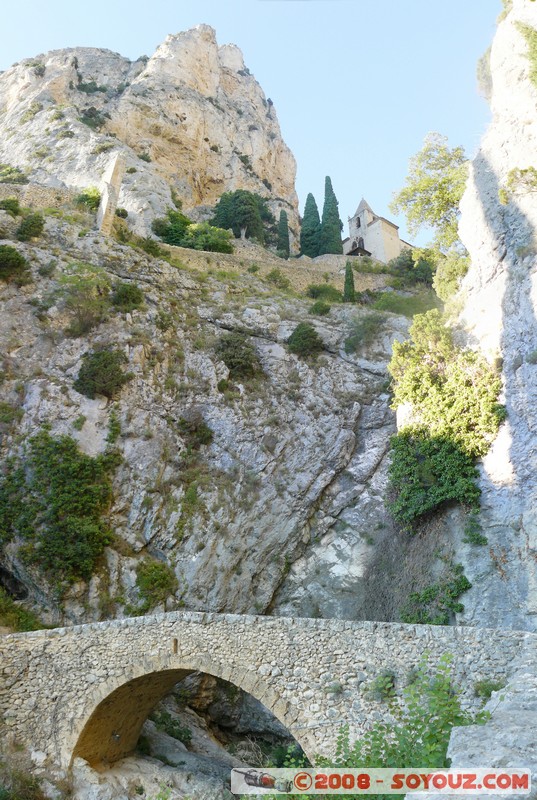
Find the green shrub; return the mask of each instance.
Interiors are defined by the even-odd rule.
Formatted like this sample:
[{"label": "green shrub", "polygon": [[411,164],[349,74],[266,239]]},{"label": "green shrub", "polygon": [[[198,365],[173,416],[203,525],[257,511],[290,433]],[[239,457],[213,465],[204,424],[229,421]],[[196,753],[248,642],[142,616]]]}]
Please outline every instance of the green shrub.
[{"label": "green shrub", "polygon": [[83,112],[79,119],[79,121],[94,130],[100,130],[104,125],[106,121],[106,117],[94,107],[91,107],[83,111]]},{"label": "green shrub", "polygon": [[387,505],[395,519],[406,526],[427,515],[449,502],[459,502],[474,510],[479,506],[480,490],[476,484],[477,474],[473,457],[466,452],[450,438],[431,435],[427,429],[414,427],[404,429],[391,439],[391,464],[389,469],[390,487],[396,498]]},{"label": "green shrub", "polygon": [[324,316],[328,315],[331,309],[330,305],[322,300],[318,300],[309,308],[309,314],[320,316]]},{"label": "green shrub", "polygon": [[486,453],[505,415],[505,409],[497,401],[501,386],[500,378],[479,353],[458,347],[454,342],[452,333],[436,309],[416,317],[410,329],[410,340],[402,343],[395,341],[389,370],[394,380],[394,408],[408,402],[413,408],[417,422],[403,429],[392,441],[392,463],[390,469],[390,485],[395,498],[390,507],[396,519],[406,525],[450,501],[460,502],[474,510],[478,510],[479,492],[476,482],[475,459]]},{"label": "green shrub", "polygon": [[24,114],[21,116],[20,121],[21,123],[25,123],[30,121],[39,113],[43,110],[43,105],[38,102],[32,102],[31,104]]},{"label": "green shrub", "polygon": [[69,271],[59,277],[60,293],[65,297],[65,305],[70,313],[71,321],[65,332],[68,336],[78,337],[86,334],[102,322],[106,317],[110,306],[109,301],[110,286],[108,277],[103,269],[87,264],[82,263],[70,265]]},{"label": "green shrub", "polygon": [[369,696],[378,701],[384,701],[395,697],[395,673],[391,670],[385,669],[372,681],[367,686],[367,692]]},{"label": "green shrub", "polygon": [[392,359],[388,368],[394,379],[394,406],[410,402],[418,411],[420,423],[433,436],[442,437],[458,445],[462,451],[472,458],[484,455],[497,433],[500,423],[505,417],[505,409],[496,402],[502,385],[500,377],[481,355],[471,350],[455,346],[451,330],[444,325],[443,318],[436,309],[416,317],[410,329],[410,341],[394,343]]},{"label": "green shrub", "polygon": [[42,215],[38,213],[32,213],[24,217],[16,232],[17,239],[20,241],[26,242],[41,235],[44,228],[44,219]]},{"label": "green shrub", "polygon": [[28,275],[28,265],[26,260],[22,254],[15,248],[9,245],[0,245],[0,280],[7,281],[14,279],[16,282],[18,278],[26,278]]},{"label": "green shrub", "polygon": [[302,357],[314,357],[324,349],[324,344],[321,338],[311,324],[303,322],[298,325],[293,332],[287,342],[289,350],[294,353]]},{"label": "green shrub", "polygon": [[157,241],[150,237],[137,237],[134,241],[135,245],[143,250],[148,254],[154,257],[161,257],[164,255],[164,251]]},{"label": "green shrub", "polygon": [[30,611],[17,604],[14,600],[5,590],[0,587],[0,625],[5,626],[16,632],[24,632],[42,629],[45,625]]},{"label": "green shrub", "polygon": [[84,190],[76,197],[75,202],[79,205],[83,206],[94,212],[98,210],[101,199],[101,193],[97,187],[89,187]]},{"label": "green shrub", "polygon": [[136,284],[123,282],[116,284],[114,289],[111,300],[114,307],[124,313],[130,312],[141,307],[144,301],[144,295],[141,289]]},{"label": "green shrub", "polygon": [[410,296],[403,296],[394,292],[382,292],[377,294],[373,306],[376,310],[389,312],[405,316],[411,318],[418,314],[422,314],[441,305],[435,293],[430,290],[425,290]]},{"label": "green shrub", "polygon": [[158,218],[153,221],[152,226],[152,231],[167,244],[174,246],[181,246],[186,232],[191,223],[190,219],[177,210],[169,209],[165,218]]},{"label": "green shrub", "polygon": [[516,26],[525,39],[527,47],[527,55],[530,67],[529,73],[530,81],[537,88],[537,31],[533,26],[517,21]]},{"label": "green shrub", "polygon": [[0,424],[10,425],[14,422],[17,422],[21,420],[24,412],[20,407],[4,401],[0,401]]},{"label": "green shrub", "polygon": [[252,274],[259,272],[260,266],[256,264],[251,264],[247,269],[248,272]]},{"label": "green shrub", "polygon": [[123,219],[127,219],[129,214],[128,213],[127,209],[121,207],[117,207],[119,208],[116,208],[115,215],[120,218]]},{"label": "green shrub", "polygon": [[221,337],[216,347],[216,354],[219,359],[222,360],[229,369],[230,377],[234,379],[248,379],[261,372],[262,370],[259,358],[249,336],[243,333],[235,331]]},{"label": "green shrub", "polygon": [[137,172],[137,168],[133,166],[126,168],[126,174],[133,174]]},{"label": "green shrub", "polygon": [[12,167],[10,164],[0,163],[0,183],[28,184],[29,180],[25,173],[17,167]]},{"label": "green shrub", "polygon": [[84,355],[82,365],[79,371],[78,376],[73,385],[78,392],[92,399],[99,395],[111,398],[115,397],[126,383],[131,379],[132,375],[124,373],[121,365],[127,362],[127,358],[123,352],[111,349],[103,349]]},{"label": "green shrub", "polygon": [[17,197],[10,197],[0,201],[0,210],[6,211],[13,217],[20,215],[21,211],[19,201]]},{"label": "green shrub", "polygon": [[231,243],[232,233],[228,231],[209,225],[207,222],[195,224],[189,224],[184,233],[181,243],[182,247],[212,252],[233,253],[233,247]]},{"label": "green shrub", "polygon": [[308,286],[306,292],[307,296],[316,299],[320,299],[329,302],[342,302],[342,293],[335,287],[329,284],[314,284]]},{"label": "green shrub", "polygon": [[480,546],[487,544],[488,540],[486,536],[482,532],[482,528],[477,514],[471,514],[468,518],[464,531],[463,541],[470,544]]},{"label": "green shrub", "polygon": [[177,592],[178,586],[177,578],[170,566],[160,561],[145,559],[138,565],[136,572],[137,574],[136,583],[139,593],[141,604],[136,610],[142,613],[145,613],[155,606],[163,603]]},{"label": "green shrub", "polygon": [[351,262],[347,260],[345,271],[345,276],[343,296],[343,302],[349,302],[354,303],[356,298],[355,293],[354,276]]},{"label": "green shrub", "polygon": [[352,331],[345,341],[345,352],[348,354],[358,352],[362,347],[366,347],[372,344],[381,332],[386,322],[386,315],[378,312],[369,312],[362,317],[354,320],[352,326]]},{"label": "green shrub", "polygon": [[106,93],[108,87],[103,85],[99,85],[93,80],[86,83],[79,82],[76,88],[81,92],[88,94],[101,93]]},{"label": "green shrub", "polygon": [[163,710],[159,712],[153,712],[150,718],[156,725],[157,729],[162,731],[181,742],[186,746],[190,745],[192,738],[192,732],[188,726],[184,725],[178,720],[173,718],[168,711]]},{"label": "green shrub", "polygon": [[178,428],[180,432],[186,440],[187,448],[191,451],[197,450],[203,445],[207,445],[211,443],[213,439],[213,433],[211,429],[204,420],[201,412],[197,409],[192,409],[188,412],[185,412],[184,416],[179,419]]},{"label": "green shrub", "polygon": [[[392,698],[389,702],[393,720],[386,722],[374,722],[370,729],[357,741],[350,743],[348,727],[343,727],[338,739],[335,757],[316,759],[316,767],[353,768],[415,768],[418,763],[423,769],[448,768],[447,750],[452,729],[460,726],[481,724],[489,718],[485,712],[474,715],[462,709],[460,701],[460,690],[453,687],[450,674],[450,657],[443,656],[437,665],[429,667],[425,656],[420,663],[415,680],[404,688],[402,699]],[[394,795],[373,795],[378,800],[390,800]],[[365,797],[369,795],[360,794],[353,797]]]},{"label": "green shrub", "polygon": [[111,539],[111,532],[102,517],[109,507],[113,495],[109,474],[117,465],[117,459],[108,454],[93,458],[79,451],[76,441],[69,436],[53,437],[46,431],[42,431],[26,443],[22,458],[10,462],[4,478],[0,483],[0,544],[18,537],[25,542],[21,550],[23,557],[59,583],[70,583],[81,578],[87,580],[92,574],[98,558]]},{"label": "green shrub", "polygon": [[476,682],[474,685],[474,692],[476,696],[489,700],[493,692],[499,691],[505,687],[505,681],[496,681],[488,679],[484,679]]},{"label": "green shrub", "polygon": [[290,280],[282,273],[280,269],[276,268],[269,272],[266,276],[266,280],[278,288],[284,290],[290,288]]},{"label": "green shrub", "polygon": [[445,302],[458,291],[461,279],[467,274],[470,265],[470,261],[469,257],[460,254],[454,250],[450,250],[446,256],[439,257],[433,283],[434,290],[440,299]]},{"label": "green shrub", "polygon": [[147,163],[151,163],[152,160],[150,154],[146,152],[144,152],[138,155],[139,159]]},{"label": "green shrub", "polygon": [[459,597],[473,586],[464,574],[462,565],[458,564],[451,567],[451,575],[431,585],[419,592],[411,593],[401,612],[401,621],[405,623],[416,624],[449,625],[454,613],[460,613],[464,611],[464,606],[459,601]]}]

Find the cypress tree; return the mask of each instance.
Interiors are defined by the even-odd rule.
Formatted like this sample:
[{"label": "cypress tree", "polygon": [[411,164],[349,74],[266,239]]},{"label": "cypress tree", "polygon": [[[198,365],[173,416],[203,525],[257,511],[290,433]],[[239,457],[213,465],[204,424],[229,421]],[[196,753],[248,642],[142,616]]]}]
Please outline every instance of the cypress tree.
[{"label": "cypress tree", "polygon": [[226,229],[231,228],[236,238],[243,237],[257,239],[260,243],[264,243],[264,230],[261,212],[265,212],[263,205],[263,199],[251,192],[240,189],[233,192],[224,193],[221,197],[215,211],[211,224]]},{"label": "cypress tree", "polygon": [[288,217],[285,210],[281,210],[280,213],[278,228],[278,234],[277,251],[280,256],[288,260],[290,253],[289,229],[288,227]]},{"label": "cypress tree", "polygon": [[313,258],[319,255],[320,238],[321,224],[317,205],[313,194],[309,193],[307,197],[305,205],[300,237],[300,248],[301,254],[306,255]]},{"label": "cypress tree", "polygon": [[321,226],[319,254],[342,254],[343,251],[342,246],[341,233],[343,225],[339,217],[338,208],[338,202],[333,190],[330,177],[327,176],[325,180],[325,196]]},{"label": "cypress tree", "polygon": [[343,302],[355,302],[355,294],[354,277],[351,262],[347,261],[346,266],[345,273],[345,277],[343,297]]}]

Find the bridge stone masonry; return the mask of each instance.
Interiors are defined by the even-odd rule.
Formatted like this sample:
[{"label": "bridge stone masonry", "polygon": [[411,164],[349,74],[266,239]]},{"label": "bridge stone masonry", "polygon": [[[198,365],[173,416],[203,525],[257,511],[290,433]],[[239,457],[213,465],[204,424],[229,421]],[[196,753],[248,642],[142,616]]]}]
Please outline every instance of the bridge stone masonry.
[{"label": "bridge stone masonry", "polygon": [[349,723],[353,739],[386,713],[386,704],[374,699],[366,687],[385,670],[394,671],[396,689],[405,685],[410,671],[426,653],[432,667],[446,654],[451,653],[453,681],[464,688],[463,701],[467,708],[480,703],[473,691],[476,680],[507,681],[532,634],[514,631],[320,619],[296,619],[189,612],[176,612],[0,637],[0,716],[11,740],[40,754],[40,758],[65,769],[79,756],[94,766],[111,764],[134,750],[141,727],[156,703],[190,672],[201,671],[231,682],[260,700],[285,725],[309,756],[332,753],[341,725]]}]

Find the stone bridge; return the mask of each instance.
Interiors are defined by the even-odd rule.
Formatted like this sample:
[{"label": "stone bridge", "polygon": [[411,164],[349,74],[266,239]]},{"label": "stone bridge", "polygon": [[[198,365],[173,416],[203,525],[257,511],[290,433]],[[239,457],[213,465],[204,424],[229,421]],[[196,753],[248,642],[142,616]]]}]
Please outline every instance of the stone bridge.
[{"label": "stone bridge", "polygon": [[229,615],[192,612],[169,613],[0,637],[0,714],[11,737],[19,743],[45,755],[54,763],[67,769],[75,757],[81,757],[92,765],[109,764],[134,750],[142,725],[156,703],[190,672],[199,671],[227,680],[256,697],[281,721],[309,755],[331,752],[340,727],[347,722],[355,736],[385,712],[386,704],[376,701],[366,687],[385,670],[394,671],[396,688],[404,686],[411,670],[427,652],[429,663],[435,665],[446,652],[452,655],[453,680],[465,687],[465,705],[474,704],[473,687],[477,680],[507,681],[531,634],[505,630],[405,625],[387,623]]}]

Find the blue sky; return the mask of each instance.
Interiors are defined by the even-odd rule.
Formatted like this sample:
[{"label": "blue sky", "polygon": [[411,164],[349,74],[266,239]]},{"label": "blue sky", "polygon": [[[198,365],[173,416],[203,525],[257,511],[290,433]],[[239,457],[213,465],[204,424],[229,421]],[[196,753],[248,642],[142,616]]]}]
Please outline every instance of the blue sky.
[{"label": "blue sky", "polygon": [[[330,174],[345,226],[363,194],[377,213],[392,218],[388,206],[393,193],[404,184],[410,157],[420,148],[427,132],[436,130],[448,136],[451,144],[462,144],[471,156],[489,119],[488,105],[476,92],[475,63],[492,39],[502,0],[174,0],[96,0],[83,4],[65,0],[29,0],[8,3],[2,10],[0,69],[47,50],[75,46],[105,47],[131,58],[151,54],[168,33],[175,33],[203,22],[214,26],[220,44],[233,42],[241,48],[248,66],[275,105],[284,137],[298,162],[297,188],[301,209],[310,190],[322,208],[325,175]],[[408,238],[403,218],[397,218],[403,238]]]}]

